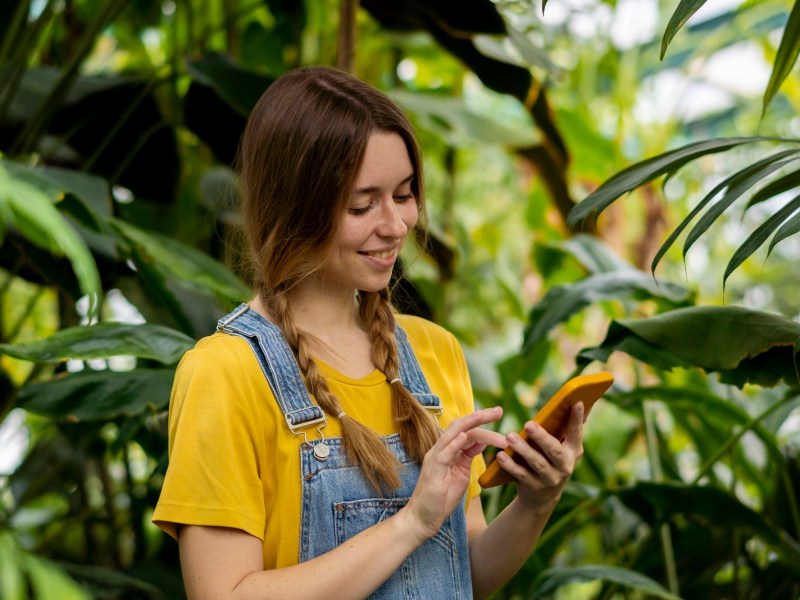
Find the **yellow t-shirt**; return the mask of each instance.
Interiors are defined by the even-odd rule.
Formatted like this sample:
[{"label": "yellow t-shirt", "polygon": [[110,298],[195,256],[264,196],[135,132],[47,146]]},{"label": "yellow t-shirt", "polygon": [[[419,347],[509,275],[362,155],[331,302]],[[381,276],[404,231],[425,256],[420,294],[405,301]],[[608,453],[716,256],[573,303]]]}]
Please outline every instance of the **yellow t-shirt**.
[{"label": "yellow t-shirt", "polygon": [[[176,536],[176,523],[238,528],[262,540],[265,570],[297,564],[301,513],[301,486],[299,449],[304,439],[291,433],[249,343],[239,336],[217,333],[203,339],[183,357],[177,371],[170,402],[169,423],[169,467],[152,521],[170,535]],[[432,392],[441,398],[444,413],[438,417],[442,430],[454,419],[474,411],[471,387],[462,350],[453,336],[443,328],[419,318],[400,315],[398,321],[404,329]],[[398,432],[391,411],[391,391],[384,375],[377,370],[361,379],[352,379],[319,361],[320,369],[345,412],[383,436]],[[486,467],[481,456],[473,460],[468,499],[480,493],[477,478]],[[328,425],[323,431],[326,437],[341,436],[340,422],[328,415]],[[308,429],[310,439],[317,438],[316,430]]]}]

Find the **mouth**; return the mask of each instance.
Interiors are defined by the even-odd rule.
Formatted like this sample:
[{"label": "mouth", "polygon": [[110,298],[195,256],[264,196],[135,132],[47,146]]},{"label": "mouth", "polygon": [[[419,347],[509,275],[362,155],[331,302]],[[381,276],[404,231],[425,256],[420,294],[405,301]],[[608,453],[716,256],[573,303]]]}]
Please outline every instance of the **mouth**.
[{"label": "mouth", "polygon": [[391,250],[371,251],[358,251],[358,254],[375,258],[382,259],[386,259],[393,258],[396,254],[396,249]]}]

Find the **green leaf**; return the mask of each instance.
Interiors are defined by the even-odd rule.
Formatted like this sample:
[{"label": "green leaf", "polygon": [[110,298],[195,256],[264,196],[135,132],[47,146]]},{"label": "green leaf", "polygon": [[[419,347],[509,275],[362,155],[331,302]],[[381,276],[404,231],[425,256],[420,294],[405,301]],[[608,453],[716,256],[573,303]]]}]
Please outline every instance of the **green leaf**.
[{"label": "green leaf", "polygon": [[168,365],[177,363],[181,356],[194,345],[194,340],[187,335],[160,325],[140,324],[101,323],[86,327],[75,327],[62,330],[43,340],[21,344],[0,344],[0,352],[24,360],[40,362],[63,361],[69,359],[87,360],[117,356],[131,356],[152,359]]},{"label": "green leaf", "polygon": [[781,241],[799,232],[800,232],[800,214],[793,217],[783,224],[783,225],[776,233],[770,243],[768,250],[768,255],[771,253],[775,245]]},{"label": "green leaf", "polygon": [[757,536],[766,543],[789,564],[796,564],[800,559],[800,545],[782,529],[769,523],[759,514],[743,504],[734,496],[718,488],[699,485],[686,485],[678,483],[664,483],[640,482],[635,485],[618,491],[613,494],[629,508],[640,515],[649,524],[656,525],[680,516],[690,517],[695,522],[699,521],[708,527],[740,532],[750,537]]},{"label": "green leaf", "polygon": [[784,206],[757,228],[751,234],[737,249],[727,265],[723,278],[723,290],[729,275],[766,241],[766,239],[796,211],[800,208],[800,194]]},{"label": "green leaf", "polygon": [[478,144],[498,144],[516,147],[527,147],[539,143],[540,136],[531,123],[514,128],[505,125],[470,110],[460,97],[402,91],[391,91],[389,96],[414,115],[422,126],[437,134],[454,147]]},{"label": "green leaf", "polygon": [[[738,185],[745,181],[749,181],[751,185],[757,181],[759,176],[753,174],[759,174],[765,166],[772,165],[774,161],[795,153],[795,150],[781,152],[761,160],[726,178],[718,184],[697,204],[668,237],[657,251],[651,264],[651,271],[654,275],[657,266],[664,255],[688,225],[723,189]],[[686,252],[686,248],[684,248],[684,257]]]},{"label": "green leaf", "polygon": [[773,65],[773,70],[764,95],[762,117],[766,112],[768,106],[786,78],[792,70],[800,53],[800,1],[796,0],[789,16]]},{"label": "green leaf", "polygon": [[[794,150],[779,153],[768,158],[770,163],[755,170],[747,177],[738,180],[727,191],[700,219],[689,233],[684,243],[683,254],[685,258],[689,249],[710,226],[716,221],[718,217],[752,186],[778,169],[795,160],[795,156],[779,161],[780,156],[789,153],[793,155],[800,153],[800,151]],[[778,162],[772,162],[777,158]]]},{"label": "green leaf", "polygon": [[529,67],[537,67],[543,70],[550,75],[559,76],[560,70],[552,61],[545,50],[534,45],[526,34],[518,30],[506,22],[506,28],[509,38],[520,54],[522,58]]},{"label": "green leaf", "polygon": [[530,311],[529,324],[525,331],[523,345],[523,353],[544,339],[550,330],[587,306],[597,301],[634,297],[638,299],[658,298],[675,305],[685,304],[691,301],[692,293],[685,287],[671,283],[659,284],[649,276],[637,270],[632,269],[593,275],[575,283],[561,285],[550,288],[544,298]]},{"label": "green leaf", "polygon": [[0,531],[0,598],[11,600],[24,600],[27,596],[25,589],[25,583],[19,559],[15,541],[10,532],[6,531]]},{"label": "green leaf", "polygon": [[697,10],[705,4],[706,0],[682,0],[672,15],[663,35],[660,54],[660,59],[663,60],[668,46],[675,35],[680,29]]},{"label": "green leaf", "polygon": [[753,206],[777,195],[800,186],[800,169],[787,174],[771,182],[753,194],[746,206],[745,211]]},{"label": "green leaf", "polygon": [[0,205],[5,205],[0,212],[6,217],[12,218],[12,223],[4,223],[2,227],[13,224],[26,239],[58,256],[65,256],[70,260],[82,292],[89,297],[88,316],[93,317],[98,313],[101,294],[100,277],[94,260],[84,241],[58,211],[44,192],[25,181],[10,176],[4,165],[0,163]]},{"label": "green leaf", "polygon": [[568,217],[569,227],[575,227],[593,215],[596,222],[601,212],[622,195],[659,176],[676,171],[689,162],[703,156],[726,151],[737,146],[762,141],[779,141],[775,138],[763,137],[738,137],[713,139],[696,142],[656,156],[635,164],[621,171],[610,178],[571,210]]},{"label": "green leaf", "polygon": [[536,579],[529,594],[529,598],[544,598],[550,596],[557,590],[565,585],[572,583],[583,583],[600,580],[615,584],[625,588],[645,593],[649,597],[662,598],[666,600],[680,600],[680,597],[673,595],[654,580],[638,572],[623,568],[609,565],[581,565],[583,566],[570,568],[554,567],[543,571]]},{"label": "green leaf", "polygon": [[60,566],[54,563],[26,553],[21,556],[29,576],[34,597],[38,600],[90,600],[90,594],[67,575]]},{"label": "green leaf", "polygon": [[616,272],[629,269],[635,269],[632,265],[611,251],[609,247],[593,235],[583,234],[576,234],[562,243],[560,247],[567,251],[591,273]]},{"label": "green leaf", "polygon": [[31,412],[60,420],[77,421],[110,420],[121,416],[131,417],[146,411],[154,412],[167,407],[174,373],[173,369],[136,369],[131,371],[117,372],[107,370],[94,372],[85,371],[55,378],[46,382],[29,385],[22,388],[18,398],[17,406]]},{"label": "green leaf", "polygon": [[598,347],[582,350],[578,357],[578,366],[584,365],[592,360],[606,360],[613,351],[623,351],[637,359],[663,369],[692,366],[706,370],[719,372],[721,381],[742,387],[747,382],[767,386],[774,385],[783,378],[791,385],[798,385],[792,358],[792,348],[800,333],[800,323],[772,314],[736,307],[720,307],[706,306],[676,309],[647,319],[612,321],[604,341]]},{"label": "green leaf", "polygon": [[233,108],[242,116],[246,118],[250,113],[260,97],[275,79],[243,68],[222,54],[208,53],[201,58],[187,63],[187,70],[193,79],[213,89],[227,104]]},{"label": "green leaf", "polygon": [[[671,411],[697,415],[705,425],[709,425],[724,432],[726,436],[730,435],[732,426],[749,427],[761,438],[768,450],[776,460],[782,460],[783,453],[774,435],[759,423],[752,424],[753,417],[735,403],[720,397],[704,389],[699,389],[688,387],[646,386],[633,388],[629,391],[607,394],[607,398],[625,407],[635,402],[638,408],[643,401],[652,400],[663,402]],[[707,432],[708,428],[704,427],[703,431]]]},{"label": "green leaf", "polygon": [[114,219],[109,222],[113,228],[130,243],[135,244],[143,258],[149,259],[154,265],[199,292],[210,292],[232,302],[240,302],[246,300],[250,294],[249,288],[225,266],[204,253],[173,238],[145,231],[118,219]]}]

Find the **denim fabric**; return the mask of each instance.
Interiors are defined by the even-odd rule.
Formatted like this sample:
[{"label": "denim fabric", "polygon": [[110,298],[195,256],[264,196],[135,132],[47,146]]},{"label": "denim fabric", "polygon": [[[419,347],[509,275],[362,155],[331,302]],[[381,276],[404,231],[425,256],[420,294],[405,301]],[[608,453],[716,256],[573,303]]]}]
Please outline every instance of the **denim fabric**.
[{"label": "denim fabric", "polygon": [[[363,476],[360,469],[349,464],[340,438],[325,438],[314,436],[300,446],[301,460],[302,502],[299,561],[303,562],[330,551],[365,529],[393,515],[403,507],[413,492],[419,475],[420,465],[409,457],[398,435],[394,434],[383,439],[400,462],[401,487],[388,497],[379,497]],[[384,600],[444,598],[461,600],[472,598],[471,581],[464,504],[464,500],[447,519],[438,533],[408,556],[397,571],[369,597]],[[323,412],[312,400],[307,392],[293,353],[277,327],[244,304],[218,322],[218,330],[241,336],[249,342],[292,432],[304,433],[314,427],[321,433],[327,421]],[[427,409],[440,410],[440,399],[431,392],[405,334],[398,325],[395,333],[400,359],[400,378],[404,385]],[[315,454],[313,444],[325,443],[329,450],[327,458],[321,461]]]}]

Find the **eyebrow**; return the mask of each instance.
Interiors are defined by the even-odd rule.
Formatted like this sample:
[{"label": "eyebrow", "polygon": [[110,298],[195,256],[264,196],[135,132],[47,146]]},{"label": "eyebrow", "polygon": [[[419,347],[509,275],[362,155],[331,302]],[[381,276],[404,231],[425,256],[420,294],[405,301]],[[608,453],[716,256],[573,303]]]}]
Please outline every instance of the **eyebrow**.
[{"label": "eyebrow", "polygon": [[[358,188],[354,190],[353,195],[364,195],[374,193],[379,191],[379,187],[375,186],[367,186],[369,187]],[[415,173],[413,173],[408,176],[398,183],[396,187],[399,187],[403,185],[412,181],[415,177]]]}]

